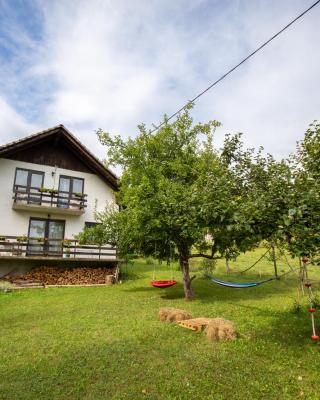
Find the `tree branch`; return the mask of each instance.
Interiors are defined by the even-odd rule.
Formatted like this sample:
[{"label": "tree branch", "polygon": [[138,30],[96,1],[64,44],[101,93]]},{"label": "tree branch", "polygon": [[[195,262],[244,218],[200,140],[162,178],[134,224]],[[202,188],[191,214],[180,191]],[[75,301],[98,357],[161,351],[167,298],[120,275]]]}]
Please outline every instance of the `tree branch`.
[{"label": "tree branch", "polygon": [[201,253],[197,253],[195,254],[191,254],[189,258],[200,258],[200,257],[209,259],[214,260],[218,259],[222,259],[222,257],[220,256],[215,256]]}]

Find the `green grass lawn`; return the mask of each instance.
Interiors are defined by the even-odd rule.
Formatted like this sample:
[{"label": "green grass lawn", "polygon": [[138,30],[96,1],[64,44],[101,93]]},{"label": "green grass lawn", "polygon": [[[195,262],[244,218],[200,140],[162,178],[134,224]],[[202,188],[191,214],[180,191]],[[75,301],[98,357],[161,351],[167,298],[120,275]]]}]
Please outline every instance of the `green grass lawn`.
[{"label": "green grass lawn", "polygon": [[[138,276],[117,286],[96,288],[67,288],[28,290],[0,294],[0,399],[189,399],[320,399],[320,348],[310,340],[311,328],[310,318],[306,310],[306,299],[303,300],[303,310],[299,313],[293,313],[293,304],[298,295],[297,275],[288,275],[284,280],[271,282],[260,287],[243,290],[227,289],[210,283],[197,272],[198,278],[193,282],[197,297],[192,303],[183,300],[183,290],[179,271],[174,271],[179,284],[169,289],[162,290],[149,287],[153,269],[142,261],[129,268]],[[208,343],[204,333],[196,333],[172,324],[163,323],[157,320],[158,309],[165,306],[183,308],[190,311],[194,316],[223,317],[235,322],[240,337],[236,342]],[[271,263],[263,262],[241,279],[252,280],[272,275]],[[233,270],[244,268],[261,255],[263,248],[241,257],[232,266]],[[157,278],[170,278],[166,265],[158,267]],[[312,267],[311,278],[320,280],[320,267]],[[224,278],[224,263],[220,262],[216,271],[217,276]],[[287,266],[282,262],[278,270],[288,270]],[[239,280],[236,275],[230,275],[228,280]],[[193,269],[197,271],[199,263],[193,263]]]}]

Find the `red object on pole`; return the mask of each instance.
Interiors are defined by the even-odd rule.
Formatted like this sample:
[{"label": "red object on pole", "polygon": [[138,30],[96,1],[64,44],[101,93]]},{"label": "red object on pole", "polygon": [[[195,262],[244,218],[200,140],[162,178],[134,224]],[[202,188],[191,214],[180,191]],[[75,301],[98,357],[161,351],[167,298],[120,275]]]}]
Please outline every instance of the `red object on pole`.
[{"label": "red object on pole", "polygon": [[314,341],[319,340],[319,336],[317,335],[312,335],[311,337],[312,341],[313,339]]},{"label": "red object on pole", "polygon": [[307,310],[311,313],[312,313],[316,312],[316,308],[310,308]]},{"label": "red object on pole", "polygon": [[303,257],[301,261],[305,264],[308,263],[309,259],[305,257]]},{"label": "red object on pole", "polygon": [[312,284],[310,283],[305,283],[304,286],[308,288],[312,286]]}]

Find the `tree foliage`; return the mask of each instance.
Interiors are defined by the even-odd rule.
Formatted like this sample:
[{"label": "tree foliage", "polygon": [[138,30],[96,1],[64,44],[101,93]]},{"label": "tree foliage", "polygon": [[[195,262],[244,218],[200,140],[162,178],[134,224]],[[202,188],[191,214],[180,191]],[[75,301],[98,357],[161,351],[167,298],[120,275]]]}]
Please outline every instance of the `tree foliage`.
[{"label": "tree foliage", "polygon": [[297,152],[292,158],[293,183],[291,192],[289,198],[289,206],[288,213],[284,221],[283,230],[288,246],[289,251],[295,256],[307,256],[315,261],[319,262],[320,245],[320,124],[315,122],[309,126],[304,138],[297,146]]},{"label": "tree foliage", "polygon": [[228,260],[257,245],[263,240],[285,244],[293,255],[318,253],[319,247],[319,223],[315,215],[319,215],[319,125],[314,125],[309,129],[303,142],[299,145],[297,154],[291,162],[275,160],[271,155],[264,156],[261,148],[258,152],[244,148],[241,134],[227,135],[220,150],[213,145],[216,130],[221,124],[216,121],[194,124],[187,108],[172,124],[165,119],[163,126],[155,132],[148,131],[144,125],[140,125],[138,135],[134,138],[124,139],[99,130],[98,135],[100,142],[106,146],[108,164],[122,167],[122,174],[117,199],[119,208],[112,205],[96,217],[102,224],[96,229],[85,231],[81,236],[83,240],[100,240],[117,245],[120,254],[136,253],[161,259],[168,259],[174,250],[179,261],[182,273],[186,299],[194,297],[189,270],[189,258],[196,257],[214,259],[224,257]]}]

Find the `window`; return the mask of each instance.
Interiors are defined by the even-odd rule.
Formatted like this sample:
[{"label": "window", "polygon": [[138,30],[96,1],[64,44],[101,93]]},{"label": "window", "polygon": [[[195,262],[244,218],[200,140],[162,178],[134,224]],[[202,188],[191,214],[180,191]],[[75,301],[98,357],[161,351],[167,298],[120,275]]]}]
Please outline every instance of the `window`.
[{"label": "window", "polygon": [[24,191],[28,192],[32,192],[36,191],[43,186],[44,178],[44,172],[42,172],[31,170],[19,168],[16,168],[14,187],[14,190]]},{"label": "window", "polygon": [[85,224],[85,228],[91,228],[101,224],[102,223],[94,222],[87,222],[86,220]]},{"label": "window", "polygon": [[[70,198],[74,197],[73,194],[83,194],[84,186],[84,179],[80,178],[65,176],[61,175],[59,179],[59,196],[58,207],[65,208],[69,208],[70,204]],[[71,203],[75,203],[74,199]]]},{"label": "window", "polygon": [[64,176],[61,175],[59,181],[59,191],[69,193],[71,194],[76,193],[83,193],[84,185],[84,179],[80,178]]},{"label": "window", "polygon": [[54,220],[48,219],[36,218],[30,217],[28,237],[29,235],[28,250],[28,255],[56,255],[60,256],[62,253],[62,242],[64,238],[65,221],[61,220]]}]

